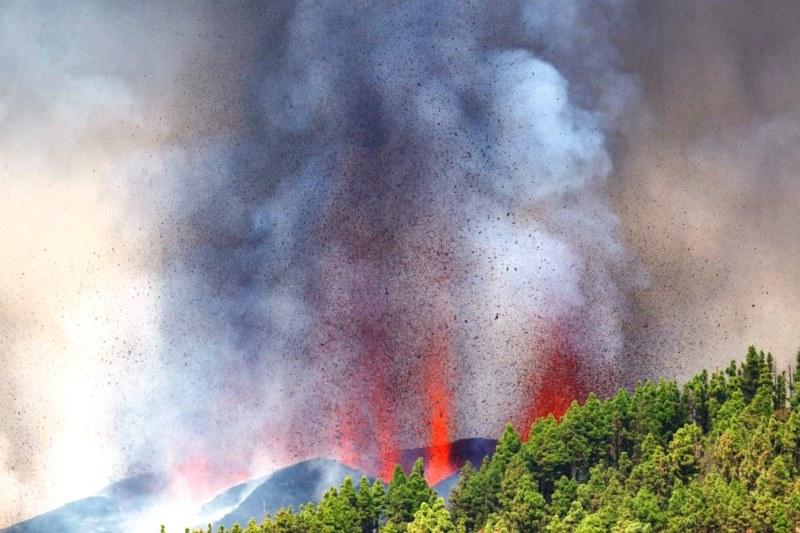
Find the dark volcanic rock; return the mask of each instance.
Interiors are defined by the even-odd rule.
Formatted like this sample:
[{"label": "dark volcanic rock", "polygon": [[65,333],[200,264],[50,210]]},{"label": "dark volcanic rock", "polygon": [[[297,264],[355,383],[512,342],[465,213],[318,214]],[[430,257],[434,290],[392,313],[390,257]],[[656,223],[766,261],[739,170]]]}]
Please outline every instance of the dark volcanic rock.
[{"label": "dark volcanic rock", "polygon": [[[468,461],[477,469],[485,457],[492,455],[496,447],[497,441],[492,439],[478,438],[467,438],[452,442],[450,446],[449,461],[456,471],[459,469]],[[400,460],[401,464],[406,471],[410,470],[417,458],[421,457],[425,460],[426,466],[431,456],[432,447],[408,449],[401,451]]]}]

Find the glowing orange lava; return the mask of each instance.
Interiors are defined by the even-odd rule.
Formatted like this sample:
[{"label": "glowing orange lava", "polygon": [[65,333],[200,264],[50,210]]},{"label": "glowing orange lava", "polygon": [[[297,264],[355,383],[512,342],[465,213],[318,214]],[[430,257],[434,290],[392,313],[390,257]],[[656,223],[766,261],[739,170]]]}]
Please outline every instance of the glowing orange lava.
[{"label": "glowing orange lava", "polygon": [[449,332],[445,329],[434,338],[425,354],[424,360],[426,366],[424,370],[425,382],[425,396],[429,414],[430,435],[429,445],[430,449],[426,470],[426,478],[429,484],[435,484],[453,473],[455,469],[451,462],[451,402],[452,390],[449,382],[450,348],[450,339]]},{"label": "glowing orange lava", "polygon": [[[397,445],[398,438],[396,397],[393,393],[390,372],[392,365],[381,329],[364,327],[361,331],[362,352],[357,361],[356,378],[334,411],[337,422],[333,436],[336,443],[338,459],[348,465],[376,475],[386,481],[390,480],[395,466],[400,463],[408,467],[415,457],[409,462]],[[422,379],[419,391],[425,410],[426,428],[419,433],[427,445],[419,451],[426,462],[426,478],[432,485],[452,474],[457,468],[451,459],[452,407],[450,332],[445,328],[433,334],[421,354],[419,372]]]},{"label": "glowing orange lava", "polygon": [[587,395],[585,372],[578,354],[561,328],[554,328],[552,336],[539,353],[532,371],[531,381],[532,385],[530,398],[534,401],[522,421],[521,432],[526,436],[534,420],[551,414],[560,419],[574,400],[583,401]]},{"label": "glowing orange lava", "polygon": [[387,357],[384,334],[379,328],[364,326],[361,332],[361,337],[363,348],[357,359],[357,371],[353,377],[353,384],[345,391],[344,398],[334,412],[337,422],[335,438],[338,459],[349,466],[373,473],[386,480],[390,479],[395,465],[399,462],[399,457],[394,441],[396,437],[395,410],[389,373],[392,366]]}]

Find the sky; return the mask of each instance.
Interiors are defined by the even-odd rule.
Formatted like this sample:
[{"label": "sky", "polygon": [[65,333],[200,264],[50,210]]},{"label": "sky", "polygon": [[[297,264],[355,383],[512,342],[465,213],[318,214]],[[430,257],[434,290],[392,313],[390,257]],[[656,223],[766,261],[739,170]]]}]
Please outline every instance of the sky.
[{"label": "sky", "polygon": [[113,481],[147,471],[166,472],[185,501],[201,501],[223,487],[306,457],[330,456],[375,473],[387,472],[397,450],[498,433],[507,420],[524,429],[535,416],[564,409],[572,399],[658,377],[682,379],[703,368],[722,368],[753,344],[774,354],[779,368],[788,368],[800,344],[800,151],[800,13],[791,2],[497,2],[369,2],[334,0],[322,3],[4,2],[0,9],[0,528],[93,492]]}]

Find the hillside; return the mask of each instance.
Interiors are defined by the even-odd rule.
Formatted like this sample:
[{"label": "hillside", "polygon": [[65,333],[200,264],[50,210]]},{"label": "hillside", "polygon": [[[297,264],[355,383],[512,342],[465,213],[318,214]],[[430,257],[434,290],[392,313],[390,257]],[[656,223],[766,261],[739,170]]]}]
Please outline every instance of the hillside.
[{"label": "hillside", "polygon": [[167,477],[161,474],[148,473],[138,475],[110,485],[95,495],[71,502],[59,508],[24,521],[4,529],[1,533],[37,533],[48,532],[71,533],[116,533],[130,530],[138,519],[140,513],[163,497],[168,484]]}]

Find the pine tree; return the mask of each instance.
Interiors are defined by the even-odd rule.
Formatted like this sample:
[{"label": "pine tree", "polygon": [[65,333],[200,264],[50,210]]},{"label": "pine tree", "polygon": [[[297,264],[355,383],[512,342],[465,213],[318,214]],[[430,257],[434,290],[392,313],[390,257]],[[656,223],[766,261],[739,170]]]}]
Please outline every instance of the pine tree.
[{"label": "pine tree", "polygon": [[406,485],[407,479],[405,473],[400,465],[397,465],[394,470],[391,482],[390,482],[385,496],[386,514],[388,522],[398,524],[406,522],[411,517],[410,510],[406,509],[406,494],[407,490]]},{"label": "pine tree", "polygon": [[479,517],[483,514],[479,504],[481,500],[481,496],[480,492],[481,488],[478,473],[468,460],[461,469],[459,478],[450,496],[450,505],[453,518],[456,522],[462,523],[468,531],[473,531],[479,526],[478,521]]},{"label": "pine tree", "polygon": [[702,454],[702,445],[701,443],[702,431],[696,424],[687,424],[677,431],[670,442],[668,450],[668,457],[673,480],[677,479],[685,483],[689,482],[699,473]]},{"label": "pine tree", "polygon": [[629,432],[631,399],[626,389],[622,389],[615,394],[613,398],[604,403],[605,417],[608,423],[610,433],[609,438],[609,459],[614,462],[618,462],[621,454],[626,452],[630,453],[630,436]]},{"label": "pine tree", "polygon": [[763,357],[763,352],[760,352],[760,359],[761,365],[759,368],[760,373],[758,377],[756,391],[750,399],[750,405],[747,410],[754,415],[764,418],[768,418],[773,412],[774,408],[773,397],[774,391],[771,372]]},{"label": "pine tree", "polygon": [[759,353],[754,346],[749,346],[745,361],[740,370],[741,384],[741,388],[744,396],[745,402],[749,403],[755,395],[759,385],[759,381],[761,377],[764,364],[764,356],[763,352]]},{"label": "pine tree", "polygon": [[708,375],[707,371],[703,370],[700,374],[691,379],[684,387],[683,397],[686,410],[692,422],[700,426],[704,431],[708,431],[709,427],[709,405],[710,397]]},{"label": "pine tree", "polygon": [[361,476],[359,483],[359,487],[356,499],[356,507],[358,511],[361,528],[362,533],[370,533],[376,529],[378,525],[379,514],[379,510],[374,497],[373,491],[366,476]]},{"label": "pine tree", "polygon": [[418,458],[415,462],[412,468],[412,472],[408,479],[407,484],[409,491],[408,495],[410,499],[410,504],[412,508],[417,509],[422,502],[431,502],[436,498],[436,494],[428,485],[425,478],[424,462],[422,458]]},{"label": "pine tree", "polygon": [[407,533],[456,533],[456,528],[442,499],[437,497],[431,502],[422,502],[412,521],[408,526]]},{"label": "pine tree", "polygon": [[517,454],[512,457],[505,471],[501,486],[499,498],[500,502],[500,509],[498,515],[503,518],[511,529],[518,533],[532,533],[541,530],[542,524],[545,514],[546,501],[536,488],[536,482],[521,456]]},{"label": "pine tree", "polygon": [[773,394],[773,404],[775,410],[781,410],[786,407],[787,399],[787,384],[785,371],[783,371],[776,377]]},{"label": "pine tree", "polygon": [[522,453],[539,483],[539,490],[547,499],[552,493],[555,479],[570,474],[569,468],[570,454],[564,441],[560,426],[551,414],[547,417],[539,420],[532,425],[529,439],[522,448]]},{"label": "pine tree", "polygon": [[798,350],[796,357],[795,364],[792,376],[791,384],[791,407],[795,409],[800,407],[800,350]]},{"label": "pine tree", "polygon": [[428,486],[424,478],[424,461],[420,458],[414,464],[411,474],[407,477],[399,466],[395,469],[393,478],[386,495],[388,521],[399,527],[412,521],[416,511],[423,502],[432,502],[436,496],[435,492]]},{"label": "pine tree", "polygon": [[681,482],[677,482],[668,501],[666,531],[670,533],[681,533],[715,531],[712,527],[713,519],[708,510],[708,504],[701,488],[697,481],[693,480],[688,486]]}]

